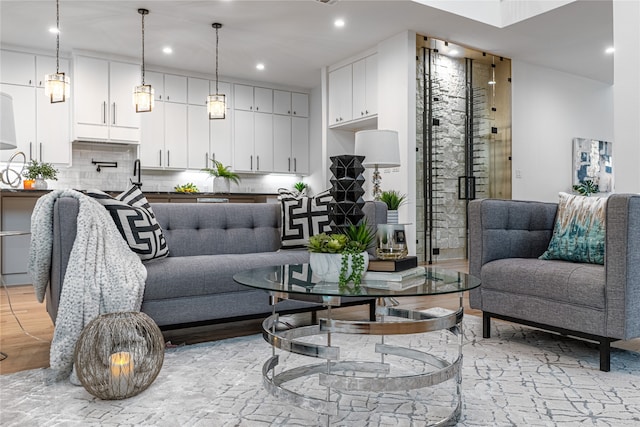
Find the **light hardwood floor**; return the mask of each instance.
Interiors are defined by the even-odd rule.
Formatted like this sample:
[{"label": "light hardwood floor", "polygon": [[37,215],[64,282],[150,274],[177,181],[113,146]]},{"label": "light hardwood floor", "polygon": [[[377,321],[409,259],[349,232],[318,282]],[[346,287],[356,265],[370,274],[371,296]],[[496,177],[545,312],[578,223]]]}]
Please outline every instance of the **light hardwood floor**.
[{"label": "light hardwood floor", "polygon": [[[38,303],[31,286],[13,286],[0,291],[0,351],[8,356],[0,362],[0,375],[30,369],[48,367],[50,342],[53,335],[53,325],[45,308],[45,304]],[[164,339],[174,345],[182,345],[224,339],[230,337],[260,333],[262,319],[246,321],[167,331],[163,331]],[[459,299],[456,294],[431,297],[402,297],[402,307],[420,310],[435,307],[454,309],[458,307]],[[340,318],[362,319],[368,316],[368,306],[357,306],[338,309],[334,311]],[[468,272],[468,263],[464,260],[441,261],[437,265],[457,271]],[[640,352],[640,339],[614,343],[614,346]],[[468,295],[464,295],[465,314],[481,316],[481,311],[470,309],[468,303]],[[11,311],[9,303],[10,298],[15,316]],[[22,325],[25,331],[19,326],[18,320]],[[318,316],[323,316],[321,311]],[[301,317],[306,315],[295,315]]]}]

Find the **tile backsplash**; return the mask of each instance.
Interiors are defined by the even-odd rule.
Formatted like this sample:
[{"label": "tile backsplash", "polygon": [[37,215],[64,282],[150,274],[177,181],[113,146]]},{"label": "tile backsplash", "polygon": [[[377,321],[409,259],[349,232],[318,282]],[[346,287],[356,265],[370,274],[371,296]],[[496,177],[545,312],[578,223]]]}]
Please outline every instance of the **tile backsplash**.
[{"label": "tile backsplash", "polygon": [[[121,191],[128,187],[131,180],[136,180],[133,174],[134,162],[137,157],[137,146],[131,145],[79,142],[73,142],[72,147],[72,166],[57,166],[58,172],[58,181],[47,181],[50,189],[72,188],[81,190],[92,189],[98,189],[108,191]],[[201,192],[209,192],[214,191],[212,178],[207,174],[197,170],[185,171],[146,170],[142,169],[142,191],[172,191],[176,185],[190,183],[195,184]],[[242,180],[238,185],[231,183],[231,193],[276,193],[278,188],[291,188],[295,182],[302,180],[302,176],[270,174],[266,175],[250,174],[240,174]],[[92,161],[111,162],[116,162],[118,167],[101,167],[99,173]],[[4,183],[1,188],[9,188]]]}]

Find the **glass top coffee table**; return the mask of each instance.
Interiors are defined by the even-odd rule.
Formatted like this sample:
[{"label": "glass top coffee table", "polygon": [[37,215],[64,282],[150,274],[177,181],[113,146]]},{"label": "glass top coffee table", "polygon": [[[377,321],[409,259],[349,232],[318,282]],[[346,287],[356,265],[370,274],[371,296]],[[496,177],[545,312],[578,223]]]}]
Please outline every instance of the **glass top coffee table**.
[{"label": "glass top coffee table", "polygon": [[[263,337],[273,347],[272,355],[265,363],[262,370],[264,386],[272,395],[295,405],[327,416],[328,425],[332,416],[338,415],[338,404],[334,393],[379,393],[420,389],[453,379],[455,383],[455,402],[445,415],[427,421],[431,425],[455,425],[461,414],[462,400],[461,390],[463,293],[480,285],[480,280],[468,274],[427,266],[424,274],[410,277],[402,281],[363,281],[359,287],[349,286],[341,287],[336,283],[322,281],[316,277],[308,264],[298,264],[257,268],[234,274],[234,280],[243,285],[267,291],[271,297],[274,313],[263,322]],[[457,338],[457,354],[452,360],[431,354],[418,348],[385,343],[385,336],[425,333],[445,330]],[[321,303],[327,308],[327,317],[319,320],[318,324],[282,329],[276,307],[277,302],[288,299]],[[363,360],[341,360],[339,347],[332,344],[332,334],[376,335],[380,337],[373,351],[379,355],[379,361]],[[376,299],[376,320],[342,320],[334,318],[330,309],[353,297]],[[398,308],[398,299],[409,296],[430,296],[457,293],[459,305],[457,310],[436,309],[417,311]],[[321,363],[278,369],[279,359],[276,349],[299,355],[323,359]],[[313,396],[302,390],[292,390],[287,383],[314,375],[327,392],[323,397]],[[410,369],[420,366],[415,372],[397,374],[391,367],[391,361],[409,360]],[[323,337],[321,341],[309,339]]]}]

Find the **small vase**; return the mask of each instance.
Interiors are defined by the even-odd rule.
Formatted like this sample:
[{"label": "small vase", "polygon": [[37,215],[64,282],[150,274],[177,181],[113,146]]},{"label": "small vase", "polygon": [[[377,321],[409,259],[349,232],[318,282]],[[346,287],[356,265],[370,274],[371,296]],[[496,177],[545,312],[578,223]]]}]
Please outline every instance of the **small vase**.
[{"label": "small vase", "polygon": [[48,187],[48,185],[45,179],[41,178],[36,178],[34,183],[33,184],[32,188],[34,189],[41,190],[46,190]]},{"label": "small vase", "polygon": [[214,180],[213,186],[214,190],[214,193],[229,194],[230,192],[230,184],[231,184],[230,180],[218,177],[217,176]]},{"label": "small vase", "polygon": [[[310,254],[310,259],[309,263],[311,267],[313,274],[325,282],[339,282],[340,272],[342,264],[342,254],[320,253],[311,252]],[[362,255],[364,260],[363,273],[367,270],[369,262],[369,257],[367,252],[363,252],[359,255]],[[351,276],[353,264],[352,254],[348,254],[349,258],[346,275]]]},{"label": "small vase", "polygon": [[34,186],[35,180],[31,179],[25,179],[23,182],[23,187],[25,190],[29,190],[34,189]]},{"label": "small vase", "polygon": [[388,210],[387,213],[387,224],[398,224],[398,210]]}]

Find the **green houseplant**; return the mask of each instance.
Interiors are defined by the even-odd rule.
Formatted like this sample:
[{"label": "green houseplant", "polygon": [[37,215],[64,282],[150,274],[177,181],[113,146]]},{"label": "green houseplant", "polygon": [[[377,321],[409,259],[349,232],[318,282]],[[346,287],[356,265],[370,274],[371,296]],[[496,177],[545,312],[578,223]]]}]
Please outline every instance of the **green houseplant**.
[{"label": "green houseplant", "polygon": [[387,213],[387,223],[394,224],[398,224],[398,211],[399,207],[407,203],[407,198],[406,194],[402,194],[395,190],[388,190],[381,193],[379,200],[383,202],[387,205],[388,212]]},{"label": "green houseplant", "polygon": [[32,159],[25,168],[23,175],[26,179],[35,181],[32,188],[39,189],[47,189],[47,187],[46,179],[57,180],[57,176],[58,170],[53,167],[51,163],[42,162]]},{"label": "green houseplant", "polygon": [[225,185],[226,192],[229,193],[230,191],[230,183],[232,182],[236,184],[239,184],[241,180],[240,176],[236,173],[230,170],[230,166],[224,166],[221,162],[211,159],[212,163],[212,168],[205,168],[201,171],[207,172],[210,176],[214,177],[214,186],[215,184],[215,179],[220,179],[224,181]]},{"label": "green houseplant", "polygon": [[308,186],[306,183],[302,182],[296,182],[293,186],[295,190],[299,192],[301,194],[306,194],[307,189],[308,191]]},{"label": "green houseplant", "polygon": [[314,274],[326,281],[338,282],[340,289],[344,289],[348,283],[353,282],[356,293],[359,289],[362,276],[368,265],[368,255],[366,250],[373,245],[377,233],[363,220],[357,225],[350,225],[339,233],[321,233],[310,237],[308,247],[310,254],[310,263]]}]

